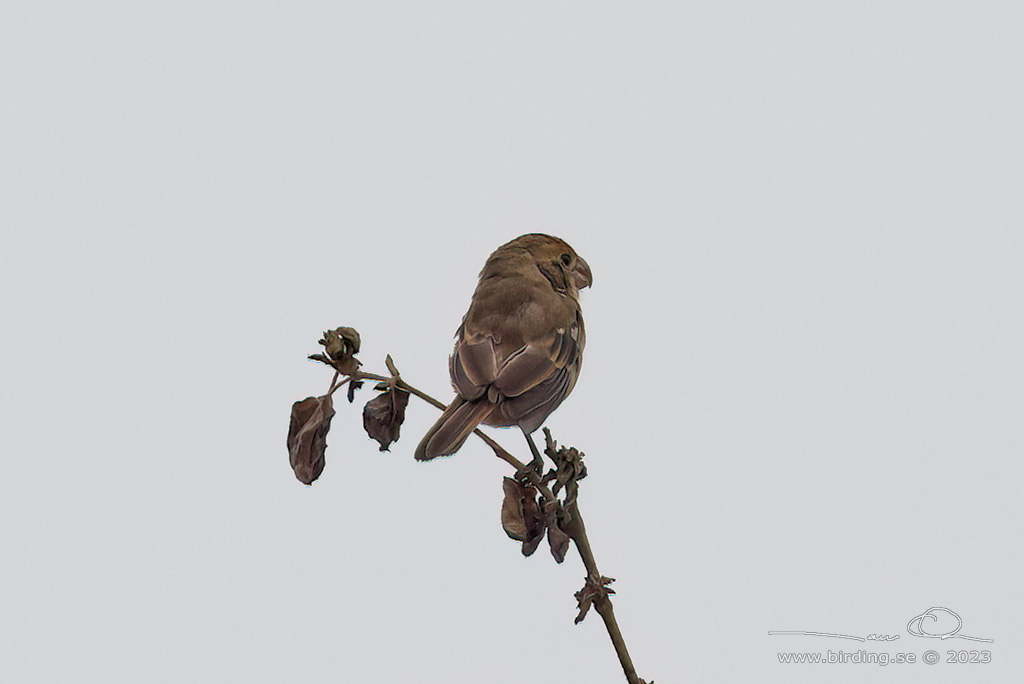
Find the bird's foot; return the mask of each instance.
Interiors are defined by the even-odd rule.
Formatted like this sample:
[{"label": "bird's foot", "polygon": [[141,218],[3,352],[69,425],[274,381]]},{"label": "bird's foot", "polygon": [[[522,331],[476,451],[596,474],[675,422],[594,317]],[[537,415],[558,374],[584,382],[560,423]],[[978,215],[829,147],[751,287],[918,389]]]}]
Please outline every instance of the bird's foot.
[{"label": "bird's foot", "polygon": [[528,463],[518,470],[516,479],[526,485],[533,484],[531,473],[535,474],[538,478],[542,478],[542,472],[544,464],[543,458],[535,457]]}]

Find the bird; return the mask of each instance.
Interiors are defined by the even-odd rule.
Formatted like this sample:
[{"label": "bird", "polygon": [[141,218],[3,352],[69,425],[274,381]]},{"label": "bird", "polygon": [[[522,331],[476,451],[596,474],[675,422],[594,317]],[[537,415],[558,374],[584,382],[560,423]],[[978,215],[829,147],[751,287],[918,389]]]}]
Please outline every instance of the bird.
[{"label": "bird", "polygon": [[531,436],[574,389],[580,370],[586,338],[579,297],[580,290],[592,286],[592,273],[589,265],[565,240],[542,233],[524,234],[497,248],[486,260],[468,310],[456,332],[454,350],[449,359],[449,371],[456,396],[421,440],[415,452],[415,460],[426,461],[456,453],[479,424],[500,427],[520,427],[530,446],[537,468],[541,459]]}]

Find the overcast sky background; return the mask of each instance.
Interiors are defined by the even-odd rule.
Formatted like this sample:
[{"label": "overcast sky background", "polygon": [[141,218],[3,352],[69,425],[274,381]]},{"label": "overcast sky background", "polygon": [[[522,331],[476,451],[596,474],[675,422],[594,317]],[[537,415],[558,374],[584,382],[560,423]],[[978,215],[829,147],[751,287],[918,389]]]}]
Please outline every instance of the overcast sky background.
[{"label": "overcast sky background", "polygon": [[[0,454],[0,671],[5,682],[621,682],[621,672],[598,615],[572,625],[584,571],[574,550],[560,567],[543,549],[527,560],[498,526],[504,464],[474,441],[453,458],[418,465],[411,452],[437,412],[415,400],[393,452],[380,454],[361,429],[361,403],[337,405],[323,477],[309,489],[293,479],[284,445],[291,402],[327,389],[330,371],[305,359],[326,327],[352,325],[362,333],[366,368],[381,371],[388,352],[411,383],[448,400],[447,353],[485,257],[497,246],[526,231],[563,236],[592,264],[595,286],[582,294],[589,339],[580,384],[549,422],[557,438],[587,452],[581,503],[601,572],[616,578],[616,613],[640,675],[658,682],[1014,682],[1021,669],[1024,364],[1024,11],[1018,3],[889,2],[827,3],[202,3],[8,3],[0,12],[0,293]],[[915,652],[979,648],[978,642],[911,637],[906,622],[934,605],[957,611],[965,634],[991,639],[992,664],[779,665],[778,651]],[[771,629],[902,636],[891,644],[768,634]],[[521,436],[502,430],[501,442],[523,454]]]}]

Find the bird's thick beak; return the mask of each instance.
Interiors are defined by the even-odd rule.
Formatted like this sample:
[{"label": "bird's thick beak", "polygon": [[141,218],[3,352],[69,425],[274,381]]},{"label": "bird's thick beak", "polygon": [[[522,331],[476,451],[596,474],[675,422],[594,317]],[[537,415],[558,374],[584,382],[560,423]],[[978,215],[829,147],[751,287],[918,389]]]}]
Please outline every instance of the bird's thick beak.
[{"label": "bird's thick beak", "polygon": [[581,257],[577,257],[577,264],[573,271],[575,282],[578,289],[583,289],[592,285],[592,273],[588,263]]}]

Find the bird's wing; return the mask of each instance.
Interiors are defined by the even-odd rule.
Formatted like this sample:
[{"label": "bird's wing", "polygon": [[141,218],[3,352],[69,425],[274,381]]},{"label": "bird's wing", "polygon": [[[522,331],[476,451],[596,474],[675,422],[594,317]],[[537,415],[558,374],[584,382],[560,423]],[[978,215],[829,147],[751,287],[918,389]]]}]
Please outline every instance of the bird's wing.
[{"label": "bird's wing", "polygon": [[515,397],[547,381],[554,375],[565,370],[569,363],[579,355],[578,334],[578,326],[574,321],[572,325],[554,330],[544,339],[532,342],[518,349],[507,357],[502,364],[492,384],[505,397]]},{"label": "bird's wing", "polygon": [[480,397],[488,386],[504,397],[516,397],[546,381],[575,361],[580,354],[582,346],[581,332],[582,327],[578,319],[569,325],[553,330],[542,339],[533,340],[510,351],[495,341],[493,336],[484,334],[468,335],[464,326],[459,329],[454,352],[450,358],[450,371],[453,384],[460,395],[470,400]]},{"label": "bird's wing", "polygon": [[528,432],[534,432],[553,410],[568,396],[575,384],[582,358],[582,326],[577,320],[569,326],[554,330],[546,340],[529,344],[508,357],[500,369],[492,385],[505,399],[500,405],[500,413],[508,422],[517,424]]},{"label": "bird's wing", "polygon": [[468,400],[472,400],[481,396],[498,375],[498,349],[491,335],[477,335],[467,336],[464,325],[458,330],[455,348],[449,360],[449,368],[453,386],[458,394]]}]

